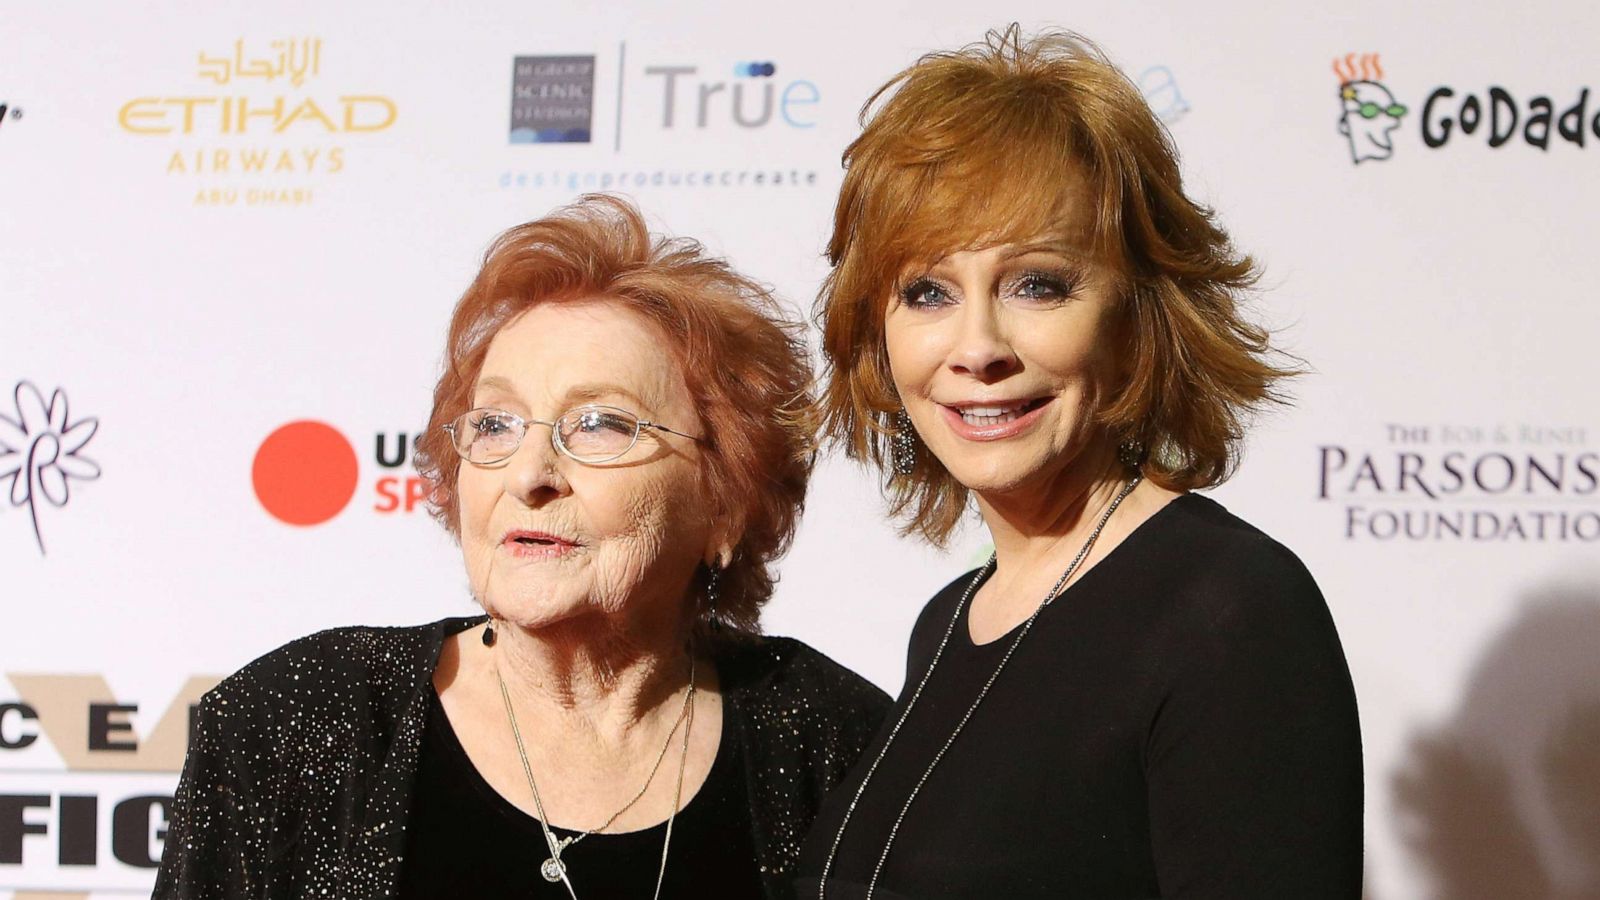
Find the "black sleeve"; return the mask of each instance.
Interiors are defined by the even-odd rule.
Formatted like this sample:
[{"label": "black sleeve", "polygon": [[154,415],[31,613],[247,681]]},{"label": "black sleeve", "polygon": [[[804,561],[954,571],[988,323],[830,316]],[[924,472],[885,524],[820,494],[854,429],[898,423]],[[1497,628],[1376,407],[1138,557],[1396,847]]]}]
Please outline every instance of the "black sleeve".
[{"label": "black sleeve", "polygon": [[1273,545],[1225,567],[1229,575],[1195,588],[1201,593],[1181,645],[1174,647],[1174,673],[1147,738],[1146,767],[1152,841],[1162,897],[1178,900],[1358,900],[1362,891],[1362,776],[1359,728],[1354,692],[1345,659],[1323,597],[1308,572],[1286,549]]},{"label": "black sleeve", "polygon": [[244,776],[236,748],[225,727],[227,699],[213,691],[200,703],[168,826],[161,863],[152,897],[190,900],[254,897],[261,877],[255,868],[265,836],[263,824],[274,820]]}]

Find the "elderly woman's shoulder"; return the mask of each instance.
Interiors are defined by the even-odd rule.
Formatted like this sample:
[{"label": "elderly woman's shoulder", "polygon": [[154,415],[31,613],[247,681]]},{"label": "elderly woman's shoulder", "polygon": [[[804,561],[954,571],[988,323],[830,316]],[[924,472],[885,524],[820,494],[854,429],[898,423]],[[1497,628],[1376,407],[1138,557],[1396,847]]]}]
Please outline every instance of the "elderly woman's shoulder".
[{"label": "elderly woman's shoulder", "polygon": [[217,685],[202,701],[208,705],[269,703],[281,709],[300,704],[323,707],[364,701],[374,696],[396,698],[409,695],[434,666],[441,641],[453,623],[469,621],[448,619],[416,626],[350,626],[327,629],[291,641],[255,659]]},{"label": "elderly woman's shoulder", "polygon": [[843,718],[855,723],[870,720],[874,729],[893,703],[888,695],[871,682],[802,641],[786,637],[762,636],[728,643],[716,652],[723,693],[732,701],[751,707],[789,710],[791,714],[809,713],[831,718]]}]

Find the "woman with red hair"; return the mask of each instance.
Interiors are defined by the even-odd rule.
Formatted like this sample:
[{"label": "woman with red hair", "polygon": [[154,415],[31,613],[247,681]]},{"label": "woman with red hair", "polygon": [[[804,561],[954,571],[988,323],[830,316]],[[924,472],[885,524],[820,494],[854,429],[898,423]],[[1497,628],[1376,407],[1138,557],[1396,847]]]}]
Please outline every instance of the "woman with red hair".
[{"label": "woman with red hair", "polygon": [[758,636],[758,618],[800,514],[813,457],[808,368],[801,344],[767,292],[688,241],[652,238],[635,208],[616,198],[596,196],[500,235],[454,314],[429,425],[416,454],[438,519],[461,546],[472,594],[487,614],[410,628],[341,628],[297,641],[251,664],[203,698],[174,808],[155,896],[206,898],[789,897],[798,846],[825,792],[857,757],[889,705],[882,692],[798,641]]},{"label": "woman with red hair", "polygon": [[1184,194],[1173,144],[1134,86],[1088,42],[1064,32],[1025,38],[1015,26],[963,51],[931,54],[895,77],[868,102],[863,134],[849,147],[829,253],[833,268],[819,302],[830,379],[821,400],[827,432],[853,455],[884,467],[892,506],[909,531],[941,544],[973,503],[994,542],[995,556],[933,597],[912,633],[905,692],[855,774],[830,797],[802,856],[802,897],[831,898],[1354,899],[1361,889],[1362,771],[1355,695],[1329,611],[1311,576],[1290,551],[1194,491],[1221,483],[1234,469],[1247,413],[1277,397],[1275,384],[1293,371],[1273,361],[1266,332],[1243,319],[1237,302],[1256,274],[1209,213]]}]

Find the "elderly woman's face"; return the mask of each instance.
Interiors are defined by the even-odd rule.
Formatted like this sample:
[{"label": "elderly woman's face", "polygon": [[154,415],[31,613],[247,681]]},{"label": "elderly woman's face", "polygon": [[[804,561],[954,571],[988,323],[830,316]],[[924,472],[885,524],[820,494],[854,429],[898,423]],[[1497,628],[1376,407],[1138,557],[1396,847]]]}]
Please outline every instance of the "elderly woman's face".
[{"label": "elderly woman's face", "polygon": [[886,311],[885,340],[893,378],[906,409],[924,443],[959,482],[980,493],[1009,491],[1041,486],[1041,480],[1059,473],[1096,439],[1092,417],[1115,369],[1110,343],[1115,280],[1109,269],[1051,248],[1005,245],[948,254],[928,270],[908,273]]},{"label": "elderly woman's face", "polygon": [[[617,460],[586,466],[554,448],[549,425],[531,424],[514,455],[502,463],[481,466],[463,460],[457,477],[461,543],[473,592],[490,611],[522,627],[535,628],[578,617],[655,611],[674,616],[696,566],[712,555],[711,513],[699,478],[699,447],[689,438],[644,428],[635,447]],[[507,325],[493,338],[472,397],[472,408],[497,408],[529,420],[552,421],[572,407],[593,403],[617,407],[685,434],[704,435],[679,363],[669,354],[667,338],[652,323],[617,303],[601,299],[540,304]]]}]

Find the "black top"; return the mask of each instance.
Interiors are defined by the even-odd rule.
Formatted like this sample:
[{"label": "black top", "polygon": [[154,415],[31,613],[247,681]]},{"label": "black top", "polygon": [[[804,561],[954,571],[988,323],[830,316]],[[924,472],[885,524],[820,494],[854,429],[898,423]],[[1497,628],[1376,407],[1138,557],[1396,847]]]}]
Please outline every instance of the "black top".
[{"label": "black top", "polygon": [[[399,896],[403,900],[429,900],[457,896],[469,884],[473,898],[545,898],[567,900],[567,886],[544,880],[538,866],[549,856],[540,823],[501,796],[479,773],[460,743],[436,694],[429,693],[427,725],[413,796]],[[749,802],[739,770],[738,749],[725,719],[717,754],[705,781],[675,816],[660,897],[668,898],[759,898],[763,893],[752,837]],[[653,827],[619,834],[591,834],[562,851],[571,883],[581,897],[650,898],[661,870],[666,823]],[[675,741],[656,778],[676,778],[677,746]],[[575,832],[553,827],[556,838],[573,837]]]},{"label": "black top", "polygon": [[[975,897],[1222,900],[1357,900],[1362,880],[1362,778],[1359,730],[1353,686],[1328,609],[1310,574],[1292,553],[1207,498],[1182,495],[1149,519],[1045,610],[906,814],[873,896],[883,900]],[[864,794],[839,846],[826,897],[860,899],[905,799],[1011,645],[1017,630],[983,646],[972,644],[964,608],[937,669]],[[854,772],[827,800],[801,857],[800,896],[817,897],[817,881],[849,801],[926,670],[969,582],[970,572],[943,590],[927,605],[912,635],[904,694]]]},{"label": "black top", "polygon": [[[361,900],[394,896],[405,855],[434,672],[445,637],[483,622],[482,616],[404,628],[344,627],[297,640],[253,662],[206,694],[192,719],[190,747],[173,803],[154,898],[331,898]],[[795,857],[824,793],[841,779],[878,726],[890,702],[876,687],[798,641],[766,637],[720,647],[712,654],[721,680],[724,724],[738,752],[735,769],[744,782],[754,855],[767,899],[791,897]]]}]

